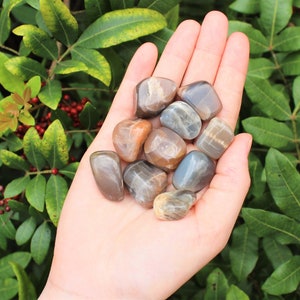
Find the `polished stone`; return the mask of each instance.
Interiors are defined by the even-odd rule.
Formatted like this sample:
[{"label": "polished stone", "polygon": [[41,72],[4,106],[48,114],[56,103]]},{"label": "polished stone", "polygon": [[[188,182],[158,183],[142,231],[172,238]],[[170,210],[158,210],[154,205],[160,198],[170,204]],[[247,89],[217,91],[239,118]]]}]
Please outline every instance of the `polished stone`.
[{"label": "polished stone", "polygon": [[121,201],[124,197],[124,188],[120,163],[120,160],[116,152],[110,151],[98,151],[90,154],[90,163],[95,180],[99,189],[105,198],[115,201]]},{"label": "polished stone", "polygon": [[124,182],[129,191],[138,203],[144,207],[149,208],[153,207],[153,202],[156,196],[161,193],[165,191],[168,183],[167,178],[167,173],[160,169],[152,165],[148,162],[144,160],[139,160],[132,163],[128,164],[124,171],[123,176]]},{"label": "polished stone", "polygon": [[186,85],[178,89],[178,96],[189,104],[197,111],[199,115],[202,120],[208,120],[212,118],[217,115],[217,113],[221,111],[222,105],[220,100],[215,90],[212,85],[205,81],[200,81],[187,85]]},{"label": "polished stone", "polygon": [[150,132],[151,132],[152,126],[150,121],[142,119],[127,119],[129,120],[124,120],[117,124],[113,131],[112,137],[114,146],[116,151],[123,160],[127,162],[132,162],[136,160],[141,152],[144,143]]},{"label": "polished stone", "polygon": [[210,183],[215,173],[215,163],[205,154],[199,151],[195,150],[187,154],[181,162],[175,171],[173,177],[173,184],[176,189],[184,189],[192,191],[197,192],[201,190]]},{"label": "polished stone", "polygon": [[207,126],[195,142],[195,144],[201,151],[205,153],[213,159],[217,159],[221,157],[221,156],[232,142],[234,137],[234,133],[230,127],[226,122],[219,118],[215,117],[209,121]]},{"label": "polished stone", "polygon": [[150,118],[156,116],[167,106],[172,102],[176,94],[177,88],[176,83],[170,79],[158,77],[148,77],[137,85],[135,94],[136,98],[136,116],[142,118]]},{"label": "polished stone", "polygon": [[196,194],[193,192],[185,190],[176,190],[159,194],[155,199],[153,205],[154,212],[157,218],[163,220],[177,220],[181,219],[186,216],[190,209],[196,201]]},{"label": "polished stone", "polygon": [[156,129],[153,129],[145,142],[144,147],[144,153],[147,160],[154,165],[159,167],[167,171],[174,170],[178,165],[186,153],[186,144],[182,138],[177,134],[173,131],[165,127],[161,127]]},{"label": "polished stone", "polygon": [[171,103],[167,108],[163,110],[160,116],[160,121],[163,126],[168,128],[174,131],[184,139],[189,140],[193,139],[198,136],[201,128],[202,123],[200,117],[194,109],[190,105],[185,102],[181,101],[176,101]]}]

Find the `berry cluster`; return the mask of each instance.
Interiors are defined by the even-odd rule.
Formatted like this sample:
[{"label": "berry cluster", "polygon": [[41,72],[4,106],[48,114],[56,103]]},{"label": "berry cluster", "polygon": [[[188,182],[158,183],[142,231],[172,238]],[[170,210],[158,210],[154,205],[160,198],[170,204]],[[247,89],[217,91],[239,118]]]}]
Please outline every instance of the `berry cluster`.
[{"label": "berry cluster", "polygon": [[[0,186],[0,200],[1,198],[0,203],[0,215],[4,214],[5,212],[9,212],[11,209],[8,204],[9,199],[4,198],[4,188],[1,184]],[[16,199],[20,196],[16,196],[16,197],[13,198]]]},{"label": "berry cluster", "polygon": [[61,101],[58,107],[63,111],[65,111],[70,118],[72,119],[73,127],[77,127],[76,128],[80,126],[79,114],[83,109],[85,104],[89,101],[87,97],[82,98],[80,102],[79,102],[72,100],[69,94],[65,94],[63,97],[63,101]]}]

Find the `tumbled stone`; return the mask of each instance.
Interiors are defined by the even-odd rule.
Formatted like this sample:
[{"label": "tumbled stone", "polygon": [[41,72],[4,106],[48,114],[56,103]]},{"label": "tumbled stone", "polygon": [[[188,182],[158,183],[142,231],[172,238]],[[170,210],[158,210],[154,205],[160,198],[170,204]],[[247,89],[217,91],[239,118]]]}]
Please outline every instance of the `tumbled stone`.
[{"label": "tumbled stone", "polygon": [[201,190],[210,183],[215,173],[215,163],[205,154],[199,151],[195,150],[187,154],[181,162],[175,171],[173,177],[173,184],[176,189],[184,189],[192,191],[197,192]]},{"label": "tumbled stone", "polygon": [[138,157],[145,141],[151,131],[152,127],[151,122],[147,120],[141,119],[127,119],[129,120],[124,120],[117,124],[113,131],[112,138],[114,146],[116,151],[123,160],[127,162],[131,162],[135,161]]},{"label": "tumbled stone", "polygon": [[230,127],[226,122],[219,118],[215,117],[216,118],[211,119],[206,127],[198,138],[195,142],[195,144],[201,151],[205,153],[210,157],[214,159],[218,159],[225,151],[232,142],[234,137],[234,133]]},{"label": "tumbled stone", "polygon": [[160,116],[160,121],[163,126],[168,128],[174,131],[184,139],[189,140],[194,139],[199,134],[201,127],[202,123],[200,117],[194,109],[190,105],[185,102],[181,101],[175,101],[169,105],[166,109],[164,109]]},{"label": "tumbled stone", "polygon": [[196,194],[193,192],[185,190],[176,190],[159,194],[154,200],[153,206],[154,212],[157,218],[163,220],[177,220],[181,219],[186,216],[190,209],[196,201]]},{"label": "tumbled stone", "polygon": [[197,111],[199,115],[202,120],[208,120],[212,118],[217,115],[217,113],[221,111],[222,105],[220,100],[215,90],[212,85],[205,81],[198,81],[182,87],[178,89],[178,96],[189,104]]},{"label": "tumbled stone", "polygon": [[154,199],[157,195],[165,191],[168,183],[167,178],[167,173],[144,160],[139,160],[132,163],[128,164],[124,171],[123,176],[124,182],[126,186],[131,194],[139,204],[146,208],[152,208]]},{"label": "tumbled stone", "polygon": [[177,134],[173,131],[165,127],[160,127],[152,130],[144,144],[144,153],[147,160],[154,165],[159,167],[167,171],[170,171],[175,169],[186,153],[186,144],[182,138]]},{"label": "tumbled stone", "polygon": [[116,152],[110,151],[98,151],[90,154],[90,163],[95,180],[99,189],[105,198],[115,201],[121,201],[124,197],[124,188],[120,163],[120,160]]},{"label": "tumbled stone", "polygon": [[172,102],[176,94],[177,88],[176,83],[170,79],[158,77],[149,77],[139,83],[136,87],[136,94],[135,92],[136,100],[136,116],[142,118],[150,118],[156,116],[167,106]]}]

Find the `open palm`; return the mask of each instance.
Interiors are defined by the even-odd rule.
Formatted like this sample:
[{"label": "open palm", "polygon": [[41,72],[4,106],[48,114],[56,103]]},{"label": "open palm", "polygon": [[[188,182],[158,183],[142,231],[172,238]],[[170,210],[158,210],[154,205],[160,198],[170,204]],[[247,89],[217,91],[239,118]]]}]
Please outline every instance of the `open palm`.
[{"label": "open palm", "polygon": [[119,121],[133,117],[134,113],[133,90],[140,81],[149,76],[158,76],[172,79],[179,86],[200,80],[205,80],[213,84],[222,101],[223,109],[218,115],[234,128],[238,117],[247,68],[249,47],[247,38],[241,33],[235,33],[228,37],[227,33],[228,21],[222,13],[213,11],[206,16],[201,27],[197,22],[190,20],[182,22],[168,43],[160,59],[157,64],[157,50],[153,44],[147,43],[141,46],[134,55],[101,130],[83,157],[65,202],[58,227],[54,257],[48,281],[40,299],[164,299],[170,295],[221,251],[227,242],[249,187],[249,178],[247,157],[251,143],[251,137],[247,134],[239,134],[218,162],[216,173],[209,187],[198,194],[198,201],[186,217],[178,221],[160,221],[155,217],[152,209],[143,209],[129,195],[121,202],[111,202],[102,196],[95,183],[89,163],[89,155],[96,150],[113,150],[112,130]]}]

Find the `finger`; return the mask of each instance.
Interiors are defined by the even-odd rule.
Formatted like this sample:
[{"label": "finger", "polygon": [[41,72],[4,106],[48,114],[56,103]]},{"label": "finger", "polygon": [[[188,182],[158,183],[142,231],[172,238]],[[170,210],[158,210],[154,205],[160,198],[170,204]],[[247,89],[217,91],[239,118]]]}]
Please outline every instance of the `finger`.
[{"label": "finger", "polygon": [[[225,246],[237,218],[250,185],[250,180],[248,168],[248,157],[252,141],[251,135],[243,133],[236,136],[233,142],[220,159],[217,166],[216,173],[206,192],[196,205],[195,210],[199,223],[200,234],[211,236],[211,242],[209,248],[219,251]],[[211,254],[216,255],[217,253]]]},{"label": "finger", "polygon": [[228,40],[226,46],[223,56],[214,85],[216,91],[220,97],[223,105],[222,111],[220,112],[218,116],[223,119],[234,129],[239,114],[244,85],[246,77],[249,57],[249,42],[247,37],[243,33],[237,32],[231,35]]},{"label": "finger", "polygon": [[200,26],[198,22],[191,20],[186,20],[181,23],[173,35],[168,42],[154,71],[153,76],[163,77],[168,78],[174,81],[179,85],[186,71],[186,69],[191,58],[199,35],[200,30]]},{"label": "finger", "polygon": [[113,130],[117,123],[124,119],[127,119],[133,117],[135,107],[133,94],[135,86],[143,79],[151,75],[156,64],[157,58],[157,50],[154,44],[149,43],[145,43],[135,53],[128,67],[117,93],[111,106],[101,130],[94,140],[88,151],[90,152],[101,149],[107,149],[105,150],[113,149],[113,145],[111,139]]},{"label": "finger", "polygon": [[203,21],[199,38],[197,42],[195,50],[192,57],[188,68],[182,84],[186,84],[200,80],[204,80],[213,83],[220,63],[226,42],[227,37],[227,33],[228,23],[226,16],[221,12],[213,11],[206,15]]}]

